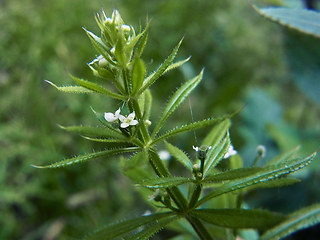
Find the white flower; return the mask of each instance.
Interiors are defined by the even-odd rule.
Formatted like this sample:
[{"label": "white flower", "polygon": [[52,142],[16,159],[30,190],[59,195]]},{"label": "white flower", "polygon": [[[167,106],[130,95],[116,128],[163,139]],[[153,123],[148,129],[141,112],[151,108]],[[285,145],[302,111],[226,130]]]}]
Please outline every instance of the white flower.
[{"label": "white flower", "polygon": [[169,152],[165,150],[162,150],[158,152],[158,154],[161,160],[169,160],[171,156]]},{"label": "white flower", "polygon": [[119,115],[119,119],[121,122],[120,128],[121,126],[121,128],[125,128],[131,125],[137,125],[138,123],[138,121],[134,119],[135,117],[135,112],[133,112],[129,114],[128,117],[122,116],[124,115]]},{"label": "white flower", "polygon": [[105,117],[106,121],[111,122],[113,122],[117,120],[117,118],[118,120],[120,116],[123,116],[121,115],[120,114],[120,107],[115,113],[115,114],[108,112],[109,113],[104,113],[104,119]]},{"label": "white flower", "polygon": [[229,157],[237,154],[237,152],[232,145],[230,145],[228,151],[224,156],[224,159],[230,158]]}]

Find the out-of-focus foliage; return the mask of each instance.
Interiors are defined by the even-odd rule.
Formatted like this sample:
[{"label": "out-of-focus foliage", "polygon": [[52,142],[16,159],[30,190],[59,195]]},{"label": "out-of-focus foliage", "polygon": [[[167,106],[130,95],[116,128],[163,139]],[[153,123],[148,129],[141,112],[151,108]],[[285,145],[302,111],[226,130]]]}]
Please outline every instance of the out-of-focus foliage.
[{"label": "out-of-focus foliage", "polygon": [[[184,65],[182,73],[170,73],[155,86],[160,89],[174,89],[176,80],[191,77],[202,68],[206,68],[203,84],[190,99],[194,119],[198,120],[199,116],[229,112],[245,105],[244,110],[234,119],[231,133],[235,146],[241,153],[246,165],[250,165],[254,158],[256,145],[262,144],[267,146],[266,161],[279,151],[287,150],[300,143],[303,155],[319,149],[320,127],[318,120],[320,116],[318,87],[319,83],[319,40],[286,29],[268,21],[256,13],[246,1],[222,0],[209,1],[205,0],[165,1],[133,0],[109,1],[63,0],[47,1],[25,0],[2,0],[0,4],[0,87],[0,194],[0,239],[50,239],[56,235],[61,239],[76,238],[104,223],[110,222],[127,214],[142,215],[137,194],[129,190],[128,181],[116,173],[117,161],[97,161],[93,164],[56,171],[39,171],[30,167],[31,163],[48,163],[80,152],[85,153],[101,146],[63,132],[56,127],[57,123],[66,125],[86,122],[95,124],[90,106],[94,104],[104,111],[111,104],[89,95],[71,97],[54,91],[42,80],[47,79],[59,83],[66,83],[67,71],[83,77],[91,77],[90,70],[84,63],[89,62],[96,57],[85,34],[81,29],[82,25],[91,30],[95,24],[91,17],[103,7],[109,14],[114,7],[119,8],[124,19],[138,25],[144,22],[147,15],[151,18],[152,30],[149,35],[149,46],[156,46],[145,50],[145,59],[154,59],[146,64],[149,69],[159,64],[167,52],[181,37],[186,36],[179,57],[185,58],[192,54],[192,64]],[[318,201],[320,194],[316,184],[319,179],[318,157],[304,176],[307,180],[302,188],[289,188],[284,198],[275,190],[261,200],[259,192],[250,195],[254,206],[259,200],[272,208],[272,196],[277,196],[277,208],[291,205],[282,199],[299,198],[303,206]],[[191,117],[189,103],[180,108],[182,113],[174,115],[171,124],[176,125],[187,116]],[[192,136],[188,138],[177,138],[176,143],[184,149],[191,149],[197,140]],[[153,112],[162,107],[156,102]],[[155,95],[161,97],[164,91],[156,91]],[[271,1],[278,5],[282,1]]]}]

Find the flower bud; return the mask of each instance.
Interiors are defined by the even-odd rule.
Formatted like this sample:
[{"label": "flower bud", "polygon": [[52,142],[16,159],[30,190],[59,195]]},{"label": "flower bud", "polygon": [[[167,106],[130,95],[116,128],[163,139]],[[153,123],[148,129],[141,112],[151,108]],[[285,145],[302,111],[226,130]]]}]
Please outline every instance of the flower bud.
[{"label": "flower bud", "polygon": [[266,153],[266,147],[262,145],[258,145],[256,149],[257,151],[257,153],[260,158],[264,158]]}]

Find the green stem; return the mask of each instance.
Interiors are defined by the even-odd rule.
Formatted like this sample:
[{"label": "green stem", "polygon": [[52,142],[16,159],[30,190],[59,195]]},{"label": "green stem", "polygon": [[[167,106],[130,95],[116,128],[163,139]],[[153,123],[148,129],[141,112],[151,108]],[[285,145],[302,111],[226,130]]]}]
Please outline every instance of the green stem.
[{"label": "green stem", "polygon": [[211,240],[212,238],[209,233],[205,228],[199,219],[195,218],[191,216],[187,215],[186,218],[193,228],[201,240]]},{"label": "green stem", "polygon": [[125,88],[125,90],[128,96],[130,97],[131,92],[130,88],[130,84],[129,80],[128,71],[124,68],[123,67],[122,73],[123,77],[123,81]]},{"label": "green stem", "polygon": [[196,185],[190,200],[189,205],[189,209],[193,208],[196,204],[201,194],[202,189],[202,185],[200,184],[198,184]]}]

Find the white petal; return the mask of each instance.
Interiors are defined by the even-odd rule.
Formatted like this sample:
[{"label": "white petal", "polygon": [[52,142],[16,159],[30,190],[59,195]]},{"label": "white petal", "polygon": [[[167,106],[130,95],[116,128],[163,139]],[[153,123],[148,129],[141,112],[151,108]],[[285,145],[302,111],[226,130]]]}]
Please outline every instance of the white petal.
[{"label": "white petal", "polygon": [[120,114],[120,108],[115,112],[114,116],[115,114],[115,117],[119,118]]},{"label": "white petal", "polygon": [[137,125],[138,123],[138,121],[136,120],[131,120],[130,123],[130,125]]},{"label": "white petal", "polygon": [[236,149],[235,151],[232,145],[230,145],[227,153],[225,154],[224,159],[229,158],[229,157],[237,154],[237,153]]},{"label": "white petal", "polygon": [[133,112],[129,114],[127,118],[131,120],[133,120],[135,117],[135,112]]},{"label": "white petal", "polygon": [[120,128],[125,128],[129,126],[129,123],[123,122],[122,122],[120,126],[122,127]]},{"label": "white petal", "polygon": [[117,120],[117,119],[113,113],[104,113],[104,118],[109,122],[113,122]]},{"label": "white petal", "polygon": [[119,117],[118,117],[121,122],[126,122],[126,117],[124,117],[124,116],[120,114]]}]

